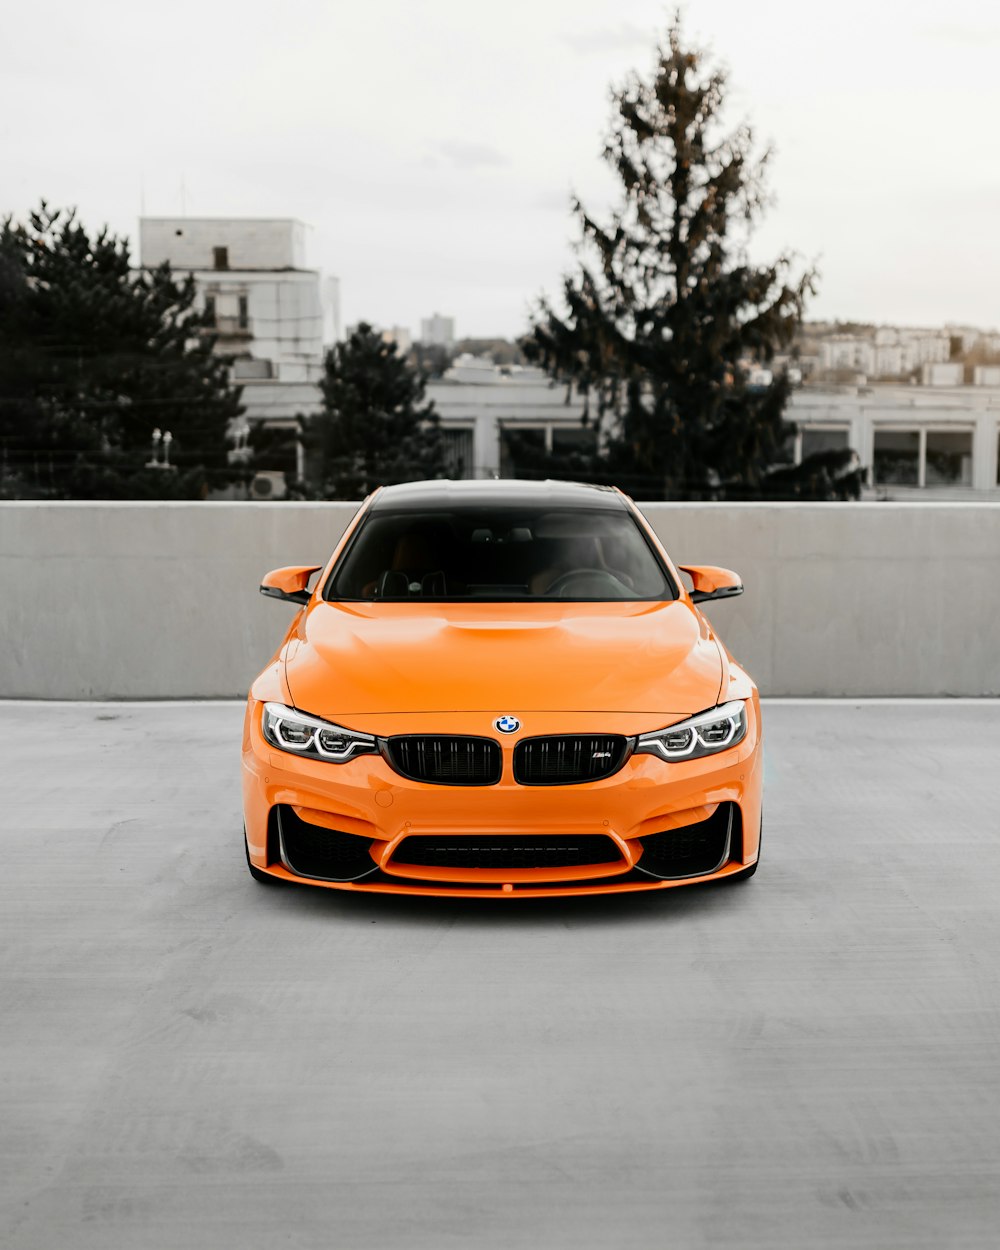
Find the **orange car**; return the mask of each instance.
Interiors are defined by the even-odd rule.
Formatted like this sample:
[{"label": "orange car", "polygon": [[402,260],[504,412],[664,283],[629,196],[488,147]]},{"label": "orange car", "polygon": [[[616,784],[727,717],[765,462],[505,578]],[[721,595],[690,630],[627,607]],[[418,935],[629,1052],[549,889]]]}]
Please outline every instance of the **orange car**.
[{"label": "orange car", "polygon": [[242,748],[247,863],[260,882],[294,881],[343,890],[499,898],[665,889],[696,881],[748,878],[757,867],[761,824],[761,721],[757,687],[720,642],[696,603],[742,593],[739,577],[722,568],[682,566],[694,585],[691,593],[636,506],[618,490],[564,483],[431,481],[383,488],[365,500],[326,567],[286,567],[266,575],[261,592],[300,606],[281,646],[249,693]]}]

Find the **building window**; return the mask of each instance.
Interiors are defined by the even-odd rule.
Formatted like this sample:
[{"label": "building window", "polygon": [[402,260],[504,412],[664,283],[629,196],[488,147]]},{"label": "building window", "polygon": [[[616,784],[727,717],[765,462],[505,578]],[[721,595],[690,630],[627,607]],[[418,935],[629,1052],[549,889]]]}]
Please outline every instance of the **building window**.
[{"label": "building window", "polygon": [[926,486],[972,486],[972,431],[927,430],[926,435],[925,482]]},{"label": "building window", "polygon": [[213,247],[213,266],[215,270],[228,270],[229,266],[228,255],[228,247],[222,246]]},{"label": "building window", "polygon": [[785,419],[782,423],[784,432],[783,436],[775,451],[775,464],[796,464],[798,441],[798,435],[795,425]]},{"label": "building window", "polygon": [[972,486],[973,431],[966,429],[934,429],[925,427],[917,430],[876,429],[874,437],[874,481],[876,485],[917,487]]},{"label": "building window", "polygon": [[920,432],[915,430],[876,429],[874,435],[873,474],[875,485],[908,486],[920,485]]},{"label": "building window", "polygon": [[553,427],[551,435],[551,446],[554,454],[569,454],[575,452],[581,452],[587,454],[593,454],[597,449],[597,433],[595,429],[581,426]]},{"label": "building window", "polygon": [[205,313],[211,326],[216,324],[216,299],[214,295],[206,295],[205,300]]},{"label": "building window", "polygon": [[803,425],[801,429],[801,449],[800,460],[804,461],[813,455],[829,452],[846,450],[849,446],[849,432],[847,428],[817,428]]},{"label": "building window", "polygon": [[542,428],[509,427],[501,429],[500,458],[500,476],[506,478],[535,478],[547,476],[547,448],[546,430]]},{"label": "building window", "polygon": [[248,297],[240,294],[238,304],[238,321],[240,329],[247,329],[249,325],[248,308]]},{"label": "building window", "polygon": [[256,433],[257,455],[259,463],[266,466],[266,472],[284,473],[290,480],[298,475],[298,427],[276,422],[276,423],[263,423]]},{"label": "building window", "polygon": [[470,429],[442,429],[445,463],[447,476],[451,479],[473,478],[474,474],[474,431]]},{"label": "building window", "polygon": [[555,473],[571,473],[574,469],[571,461],[568,466],[565,458],[575,455],[592,455],[598,447],[598,431],[592,427],[585,427],[581,424],[561,425],[550,424],[543,427],[525,427],[512,425],[501,430],[500,459],[500,476],[535,479],[547,477]]},{"label": "building window", "polygon": [[233,368],[234,380],[265,380],[273,377],[272,361],[266,359],[246,358],[234,361]]}]

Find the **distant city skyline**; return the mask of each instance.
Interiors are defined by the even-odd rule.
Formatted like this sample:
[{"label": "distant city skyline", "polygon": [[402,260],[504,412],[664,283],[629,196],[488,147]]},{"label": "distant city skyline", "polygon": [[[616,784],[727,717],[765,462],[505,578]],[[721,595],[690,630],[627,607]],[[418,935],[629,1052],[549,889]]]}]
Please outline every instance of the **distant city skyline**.
[{"label": "distant city skyline", "polygon": [[[634,68],[647,74],[670,10],[658,0],[547,0],[545,6],[512,0],[502,14],[451,0],[377,0],[363,7],[295,0],[238,23],[229,8],[188,2],[146,12],[120,0],[96,0],[86,8],[52,0],[41,40],[35,17],[23,5],[8,12],[0,55],[0,212],[22,216],[44,196],[54,205],[76,205],[88,228],[107,224],[137,245],[139,215],[296,217],[309,224],[308,260],[340,280],[344,321],[418,327],[435,307],[454,319],[456,337],[517,336],[527,328],[530,305],[543,290],[554,297],[573,260],[572,191],[599,215],[614,196],[615,187],[599,158],[612,87]],[[899,10],[845,0],[826,23],[806,23],[790,0],[748,7],[731,0],[700,0],[685,7],[686,35],[730,67],[730,121],[750,120],[760,143],[774,146],[769,184],[775,199],[752,248],[761,259],[788,248],[820,266],[820,286],[806,316],[911,326],[1000,324],[1000,255],[993,243],[1000,190],[994,123],[1000,24],[978,0],[956,0],[946,10],[922,0]]]}]

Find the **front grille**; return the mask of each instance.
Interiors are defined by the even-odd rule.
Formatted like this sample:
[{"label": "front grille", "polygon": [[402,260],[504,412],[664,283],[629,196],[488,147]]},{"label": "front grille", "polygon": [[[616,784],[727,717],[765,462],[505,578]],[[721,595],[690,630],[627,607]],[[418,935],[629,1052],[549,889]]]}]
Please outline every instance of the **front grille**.
[{"label": "front grille", "polygon": [[393,855],[393,864],[472,869],[544,869],[620,863],[620,851],[613,841],[604,835],[581,835],[573,837],[555,838],[550,836],[505,838],[485,836],[442,835],[438,836],[410,836],[401,843]]},{"label": "front grille", "polygon": [[280,840],[286,862],[291,871],[299,875],[333,881],[351,881],[364,877],[374,872],[377,867],[369,852],[371,839],[342,832],[311,824],[301,820],[289,805],[279,805],[276,809]]},{"label": "front grille", "polygon": [[514,753],[514,778],[521,785],[554,785],[592,782],[612,775],[622,766],[629,752],[630,744],[628,739],[620,735],[567,735],[523,739],[517,743]]},{"label": "front grille", "polygon": [[474,737],[406,735],[389,738],[385,743],[388,760],[395,770],[408,779],[444,785],[494,785],[500,780],[502,765],[501,749],[493,739]]},{"label": "front grille", "polygon": [[707,820],[640,838],[643,850],[637,865],[642,871],[659,878],[668,879],[707,874],[720,867],[724,859],[737,847],[739,809],[734,803],[720,803],[713,815]]}]

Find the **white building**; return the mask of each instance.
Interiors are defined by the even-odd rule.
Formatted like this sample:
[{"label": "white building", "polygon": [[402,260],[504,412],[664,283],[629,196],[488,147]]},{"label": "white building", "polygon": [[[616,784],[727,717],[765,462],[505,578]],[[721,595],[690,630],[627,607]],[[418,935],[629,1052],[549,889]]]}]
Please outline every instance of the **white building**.
[{"label": "white building", "polygon": [[[202,218],[146,218],[140,220],[140,264],[149,269],[167,260],[178,274],[193,273],[202,306],[214,316],[219,353],[234,357],[233,380],[241,385],[246,422],[261,422],[271,428],[296,430],[296,416],[319,408],[324,348],[339,335],[339,292],[336,278],[323,279],[318,271],[306,266],[306,225],[293,219]],[[254,493],[263,497],[283,491],[285,472],[297,473],[300,468],[291,438],[281,463],[254,483]]]},{"label": "white building", "polygon": [[381,335],[384,342],[395,344],[399,355],[404,356],[411,350],[413,343],[411,331],[406,327],[395,325],[381,330]]},{"label": "white building", "polygon": [[827,371],[855,371],[868,375],[875,371],[875,344],[870,336],[844,333],[835,334],[821,340],[819,345],[820,367]]},{"label": "white building", "polygon": [[455,342],[455,322],[454,318],[435,313],[431,317],[421,320],[421,342],[427,345],[437,345],[449,347]]},{"label": "white building", "polygon": [[927,362],[923,364],[921,372],[921,384],[926,387],[961,387],[964,381],[965,369],[964,362],[960,361]]},{"label": "white building", "polygon": [[829,371],[854,371],[868,378],[888,378],[903,377],[924,366],[948,362],[952,343],[946,331],[915,328],[884,326],[869,332],[833,334],[819,340],[820,368]]},{"label": "white building", "polygon": [[869,497],[892,499],[1000,499],[1000,386],[921,387],[909,385],[808,387],[794,393],[786,415],[800,427],[795,450],[796,461],[823,449],[851,447],[869,471]]},{"label": "white building", "polygon": [[[816,452],[851,447],[869,470],[871,498],[1000,499],[1000,381],[991,386],[986,377],[980,385],[926,388],[910,385],[809,387],[794,391],[785,416],[799,428],[793,442],[796,463]],[[451,475],[458,477],[492,477],[512,471],[505,444],[509,433],[517,432],[540,448],[558,452],[595,443],[595,433],[581,426],[579,396],[566,403],[566,387],[553,384],[539,368],[501,369],[482,359],[461,356],[445,377],[428,385],[450,447]]]},{"label": "white building", "polygon": [[461,355],[442,378],[428,383],[426,396],[434,402],[449,448],[450,474],[455,477],[490,478],[510,473],[507,434],[516,433],[542,450],[567,451],[582,444],[594,446],[596,433],[581,427],[579,402],[566,404],[566,387],[554,384],[542,370],[534,367],[498,367],[486,358]]},{"label": "white building", "polygon": [[935,366],[949,361],[951,350],[951,337],[946,331],[895,327],[880,327],[876,332],[876,368],[873,376],[880,377],[902,376],[929,365]]},{"label": "white building", "polygon": [[983,337],[983,331],[977,327],[952,323],[945,323],[944,330],[949,337],[960,341],[960,350],[964,353],[972,349]]}]

